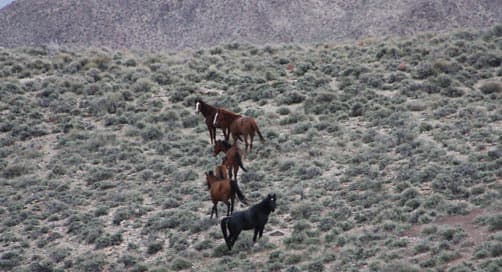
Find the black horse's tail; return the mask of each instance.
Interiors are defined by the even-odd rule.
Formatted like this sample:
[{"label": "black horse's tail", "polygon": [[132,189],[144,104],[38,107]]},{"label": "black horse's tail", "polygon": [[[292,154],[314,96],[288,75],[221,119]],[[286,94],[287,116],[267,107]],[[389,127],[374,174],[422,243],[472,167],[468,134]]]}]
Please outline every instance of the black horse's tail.
[{"label": "black horse's tail", "polygon": [[231,187],[232,191],[236,193],[238,197],[241,202],[247,205],[249,205],[246,198],[245,197],[242,192],[241,192],[239,188],[236,180],[231,180]]},{"label": "black horse's tail", "polygon": [[244,168],[242,161],[241,156],[239,152],[237,152],[236,157],[237,162],[240,168],[245,172],[247,172],[247,169]]},{"label": "black horse's tail", "polygon": [[228,225],[228,221],[230,218],[228,215],[221,220],[221,227],[224,238],[226,244],[229,249],[230,250],[231,250],[231,246],[229,240],[229,238],[227,232]]}]

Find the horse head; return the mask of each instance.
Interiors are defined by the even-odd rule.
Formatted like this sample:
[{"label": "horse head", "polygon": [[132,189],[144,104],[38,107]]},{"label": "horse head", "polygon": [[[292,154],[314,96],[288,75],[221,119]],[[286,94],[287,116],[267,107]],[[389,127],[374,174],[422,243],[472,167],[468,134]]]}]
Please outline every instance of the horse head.
[{"label": "horse head", "polygon": [[218,140],[215,142],[214,149],[214,156],[217,156],[221,151],[225,151],[224,148],[223,142],[222,140]]},{"label": "horse head", "polygon": [[214,177],[215,177],[213,171],[208,171],[210,172],[205,172],[207,185],[208,187],[209,190],[211,186],[211,182]]},{"label": "horse head", "polygon": [[275,211],[276,205],[276,194],[274,193],[269,193],[265,201],[266,201],[267,208],[271,210],[272,212]]},{"label": "horse head", "polygon": [[195,105],[196,105],[195,108],[195,114],[201,113],[201,104],[203,103],[202,100],[198,99],[194,102],[196,102]]}]

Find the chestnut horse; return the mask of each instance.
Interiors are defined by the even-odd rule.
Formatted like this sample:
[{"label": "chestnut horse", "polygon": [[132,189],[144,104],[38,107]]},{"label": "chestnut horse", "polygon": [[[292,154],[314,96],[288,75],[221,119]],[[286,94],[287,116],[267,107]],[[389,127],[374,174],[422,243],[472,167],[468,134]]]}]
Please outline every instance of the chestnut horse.
[{"label": "chestnut horse", "polygon": [[[213,203],[213,207],[212,209],[210,218],[212,218],[214,212],[218,218],[217,203],[221,201],[227,205],[227,216],[233,213],[234,203],[236,194],[241,202],[247,205],[247,201],[245,197],[240,190],[237,184],[237,180],[225,179],[220,179],[214,175],[212,171],[208,172],[210,173],[206,173],[206,179],[208,188],[210,192],[211,199]],[[231,202],[229,204],[229,198]]]},{"label": "chestnut horse", "polygon": [[[229,172],[230,172],[225,164],[220,165],[216,166],[215,171],[215,176],[221,179],[229,179]],[[224,160],[222,161],[225,161],[225,157]]]},{"label": "chestnut horse", "polygon": [[[259,136],[261,141],[264,142],[265,140],[262,135],[258,127],[254,118],[239,115],[227,110],[222,109],[218,109],[214,117],[213,125],[220,127],[223,129],[229,129],[235,144],[240,135],[244,135],[245,149],[247,153],[249,146],[249,151],[253,150],[252,149],[254,136],[256,132]],[[248,143],[248,134],[250,137],[250,143]]]},{"label": "chestnut horse", "polygon": [[227,141],[229,137],[229,128],[224,129],[220,126],[217,126],[213,124],[213,120],[216,113],[218,109],[206,103],[200,99],[196,99],[196,114],[200,113],[204,116],[207,127],[210,135],[210,140],[212,145],[216,140],[216,128],[221,128],[223,131],[224,136]]},{"label": "chestnut horse", "polygon": [[[228,175],[230,178],[234,177],[237,181],[237,174],[240,166],[243,171],[247,172],[247,169],[244,168],[241,157],[240,150],[235,142],[234,145],[230,145],[227,141],[217,140],[214,146],[214,156],[217,156],[222,150],[226,154],[223,160],[222,164],[225,165],[228,170]],[[233,175],[231,174],[233,169]]]}]

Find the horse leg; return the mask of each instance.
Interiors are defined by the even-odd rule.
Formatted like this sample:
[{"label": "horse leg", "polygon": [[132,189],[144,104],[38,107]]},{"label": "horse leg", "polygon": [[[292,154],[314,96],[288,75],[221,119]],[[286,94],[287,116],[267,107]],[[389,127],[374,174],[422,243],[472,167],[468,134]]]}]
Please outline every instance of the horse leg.
[{"label": "horse leg", "polygon": [[230,203],[228,201],[228,200],[224,202],[226,204],[227,208],[227,216],[231,215],[230,214],[231,208],[232,207]]},{"label": "horse leg", "polygon": [[232,179],[232,168],[230,167],[228,167],[228,171],[229,179]]},{"label": "horse leg", "polygon": [[246,152],[248,152],[248,145],[249,147],[247,135],[244,135],[245,147]]},{"label": "horse leg", "polygon": [[257,236],[259,232],[259,228],[257,227],[255,227],[254,230],[253,243],[255,243],[257,238]]},{"label": "horse leg", "polygon": [[216,204],[213,204],[213,206],[211,212],[210,219],[212,219],[214,211],[215,211]]},{"label": "horse leg", "polygon": [[232,248],[236,241],[241,231],[242,230],[235,230],[235,232],[232,232],[232,230],[230,230],[230,248]]},{"label": "horse leg", "polygon": [[212,135],[211,144],[216,143],[216,127],[213,126],[211,132]]},{"label": "horse leg", "polygon": [[250,134],[250,152],[251,152],[253,145],[253,141],[254,135],[252,134]]},{"label": "horse leg", "polygon": [[213,143],[212,127],[209,125],[211,124],[206,123],[208,130],[210,138],[211,146]]}]

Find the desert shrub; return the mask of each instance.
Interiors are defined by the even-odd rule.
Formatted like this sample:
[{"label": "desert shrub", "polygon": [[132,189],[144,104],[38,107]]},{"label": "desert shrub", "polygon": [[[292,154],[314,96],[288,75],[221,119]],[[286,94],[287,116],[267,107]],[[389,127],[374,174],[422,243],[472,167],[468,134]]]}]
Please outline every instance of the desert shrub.
[{"label": "desert shrub", "polygon": [[420,101],[411,101],[406,104],[406,107],[411,111],[423,111],[427,108],[426,104]]},{"label": "desert shrub", "polygon": [[481,85],[480,89],[482,93],[488,95],[488,94],[497,93],[501,93],[502,91],[502,84],[501,84],[497,82],[488,82],[482,85]]},{"label": "desert shrub", "polygon": [[491,231],[498,231],[502,230],[502,214],[498,214],[491,216],[488,220],[488,229]]},{"label": "desert shrub", "polygon": [[290,114],[290,112],[289,108],[285,107],[281,107],[277,109],[276,112],[277,113],[281,115],[286,115]]},{"label": "desert shrub", "polygon": [[54,271],[54,264],[49,260],[40,260],[42,261],[37,261],[30,264],[29,269],[30,271],[35,272],[41,272]]},{"label": "desert shrub", "polygon": [[21,176],[31,172],[30,170],[32,170],[25,164],[10,164],[12,165],[7,165],[7,166],[2,172],[2,176],[5,178],[9,179]]},{"label": "desert shrub", "polygon": [[71,249],[67,248],[55,248],[49,252],[49,256],[53,262],[58,263],[62,261],[67,257],[70,255]]},{"label": "desert shrub", "polygon": [[77,258],[75,261],[75,268],[79,270],[79,271],[90,272],[102,271],[104,267],[105,263],[105,256],[100,254],[85,253]]},{"label": "desert shrub", "polygon": [[155,254],[163,249],[164,243],[164,241],[149,241],[147,245],[147,254],[151,255]]},{"label": "desert shrub", "polygon": [[19,265],[23,258],[21,252],[15,251],[9,251],[3,253],[0,258],[0,267],[1,269],[6,271],[10,270]]},{"label": "desert shrub", "polygon": [[309,201],[305,201],[304,203],[301,203],[293,207],[291,211],[291,216],[296,219],[298,220],[303,219],[308,219],[314,216],[318,216],[320,212],[322,209],[320,205]]},{"label": "desert shrub", "polygon": [[456,265],[447,270],[449,271],[447,272],[468,272],[473,271],[473,267],[467,264],[459,264],[461,265]]},{"label": "desert shrub", "polygon": [[495,55],[491,53],[487,53],[483,52],[484,53],[476,53],[467,58],[467,63],[471,65],[475,68],[477,69],[481,69],[500,66],[500,65],[502,61],[502,57]]},{"label": "desert shrub", "polygon": [[120,245],[122,242],[123,240],[122,235],[120,232],[112,235],[107,234],[103,235],[96,239],[95,244],[95,248],[98,249],[105,248],[111,246]]},{"label": "desert shrub", "polygon": [[113,171],[110,169],[99,167],[95,167],[97,168],[91,169],[90,174],[87,178],[87,184],[89,185],[105,180],[111,179],[113,176]]},{"label": "desert shrub", "polygon": [[297,63],[294,70],[294,74],[299,77],[302,76],[314,67],[313,66],[311,63],[299,62],[301,63]]},{"label": "desert shrub", "polygon": [[187,269],[191,267],[192,267],[192,263],[188,260],[184,258],[178,257],[172,261],[170,268],[176,271]]},{"label": "desert shrub", "polygon": [[406,263],[403,261],[395,261],[386,265],[382,268],[382,272],[417,272],[422,271],[419,267],[413,264]]},{"label": "desert shrub", "polygon": [[142,215],[146,213],[145,209],[141,207],[133,205],[132,205],[128,207],[119,207],[115,212],[112,219],[112,223],[115,225],[120,225],[121,222],[125,220],[129,219],[134,216],[135,217],[141,216]]},{"label": "desert shrub", "polygon": [[142,130],[141,135],[144,141],[149,141],[158,140],[162,138],[164,134],[163,133],[161,129],[157,126],[147,126]]},{"label": "desert shrub", "polygon": [[199,251],[205,250],[208,249],[213,248],[215,244],[212,240],[204,240],[194,245],[194,248]]},{"label": "desert shrub", "polygon": [[191,212],[186,212],[178,210],[172,211],[165,211],[157,213],[150,217],[144,226],[143,233],[148,233],[165,230],[166,229],[172,229],[177,228],[183,231],[190,229],[192,222],[196,221],[196,216]]},{"label": "desert shrub", "polygon": [[299,167],[296,173],[297,176],[302,179],[311,179],[318,176],[322,175],[322,170],[318,167],[313,166],[309,167]]},{"label": "desert shrub", "polygon": [[439,92],[443,95],[451,98],[455,98],[460,97],[464,95],[464,91],[458,88],[452,87],[450,85],[450,87],[443,89]]},{"label": "desert shrub", "polygon": [[314,261],[307,264],[307,271],[312,272],[320,272],[324,271],[325,266],[324,265],[322,261],[318,260],[319,261]]},{"label": "desert shrub", "polygon": [[357,102],[353,104],[350,110],[349,116],[353,117],[362,116],[364,112],[364,105],[358,102]]},{"label": "desert shrub", "polygon": [[293,91],[287,95],[279,96],[278,100],[277,101],[278,105],[284,105],[284,104],[288,105],[297,104],[302,102],[305,100],[305,96],[296,91]]},{"label": "desert shrub", "polygon": [[360,82],[365,84],[373,88],[381,88],[384,82],[384,76],[380,74],[364,74],[359,78]]},{"label": "desert shrub", "polygon": [[138,263],[138,261],[136,257],[132,255],[125,253],[127,254],[122,255],[118,260],[118,262],[124,264],[125,267],[127,268],[132,266]]},{"label": "desert shrub", "polygon": [[433,66],[429,63],[419,63],[421,64],[417,65],[415,69],[413,74],[415,79],[425,79],[429,77],[434,76],[436,73]]}]

